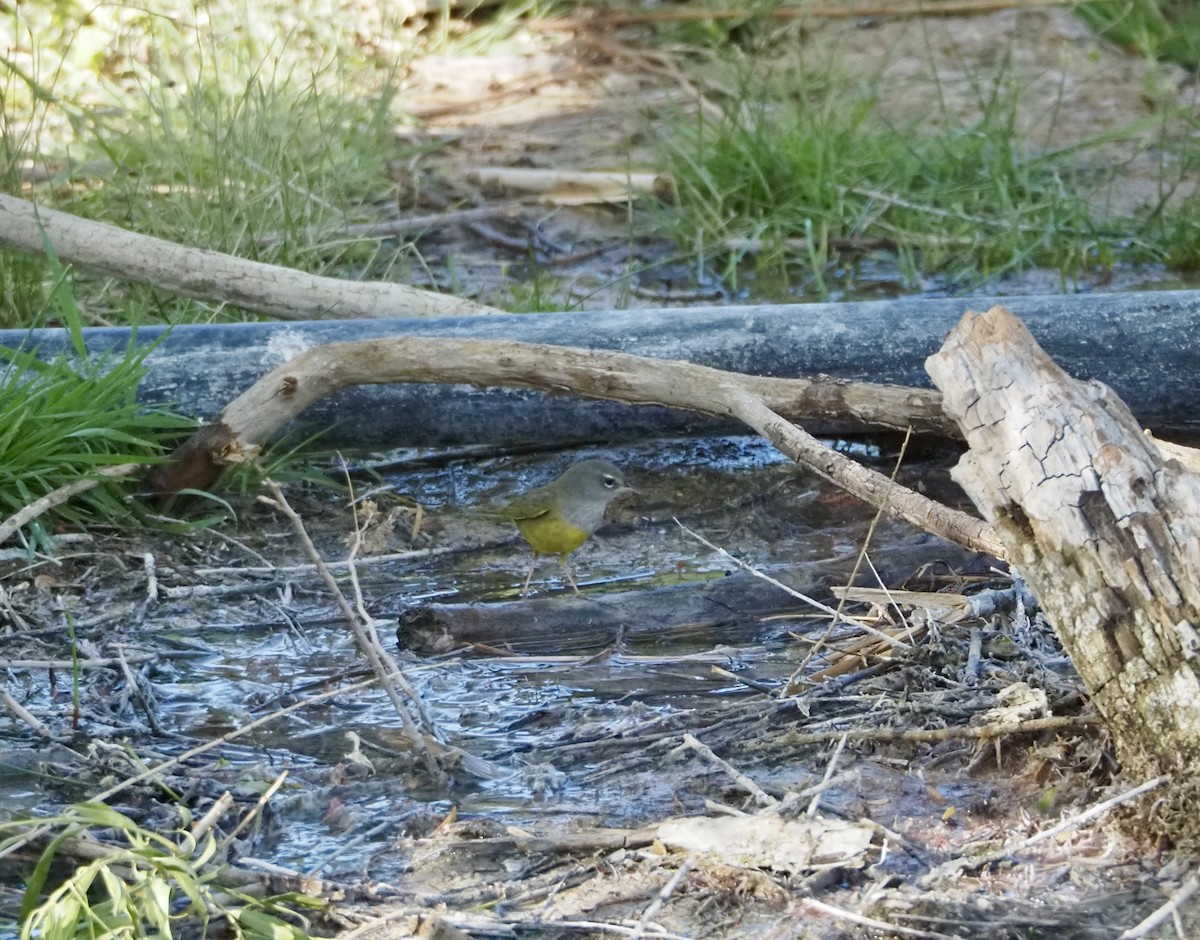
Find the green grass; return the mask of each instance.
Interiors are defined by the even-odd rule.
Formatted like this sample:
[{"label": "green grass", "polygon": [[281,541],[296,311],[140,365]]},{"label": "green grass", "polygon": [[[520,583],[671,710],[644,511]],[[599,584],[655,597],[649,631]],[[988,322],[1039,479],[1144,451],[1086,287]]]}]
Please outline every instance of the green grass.
[{"label": "green grass", "polygon": [[1145,57],[1173,62],[1193,71],[1200,69],[1200,6],[1193,0],[1094,0],[1079,5],[1076,11],[1091,27],[1106,38],[1135,50]]},{"label": "green grass", "polygon": [[72,291],[71,273],[51,257],[49,263],[57,275],[49,297],[67,327],[73,352],[44,362],[31,351],[0,348],[0,360],[8,364],[0,370],[0,515],[5,518],[65,485],[91,478],[99,483],[25,526],[25,541],[37,545],[44,543],[47,523],[65,522],[76,527],[132,525],[143,512],[130,495],[130,484],[124,480],[107,478],[102,470],[123,464],[155,462],[160,458],[195,425],[166,409],[142,407],[135,398],[152,346],[137,346],[134,337],[123,353],[89,359],[83,343],[81,317]]},{"label": "green grass", "polygon": [[500,308],[513,313],[527,313],[554,312],[570,310],[578,304],[554,277],[543,269],[534,268],[530,273],[510,273],[506,287],[496,301]]},{"label": "green grass", "polygon": [[[212,831],[198,839],[188,832],[193,820],[185,807],[177,806],[179,829],[168,837],[142,828],[134,820],[102,803],[79,803],[52,817],[0,822],[0,850],[23,842],[32,831],[48,828],[54,832],[27,881],[20,919],[20,940],[69,940],[91,937],[156,938],[212,932],[263,940],[306,940],[309,914],[326,906],[323,900],[296,894],[257,899],[221,886],[217,878],[222,864],[219,847]],[[84,862],[70,852],[70,840],[85,840],[95,851]],[[56,863],[71,869],[61,882],[52,885],[51,870]]]},{"label": "green grass", "polygon": [[[697,256],[697,264],[716,265],[731,287],[750,272],[761,282],[780,282],[789,291],[824,297],[831,291],[830,280],[882,240],[911,280],[933,273],[954,287],[978,286],[1000,275],[1035,268],[1058,270],[1065,288],[1085,272],[1110,270],[1119,260],[1160,262],[1182,270],[1195,262],[1192,206],[1166,199],[1157,212],[1131,219],[1111,219],[1098,206],[1121,170],[1104,159],[1103,146],[1125,133],[1121,129],[1060,150],[1034,149],[1016,130],[1021,91],[1003,74],[977,89],[979,117],[967,124],[946,114],[933,131],[918,123],[897,125],[881,114],[870,87],[794,69],[771,74],[741,60],[735,88],[718,115],[676,113],[661,146],[664,160],[676,183],[677,199],[659,226],[673,233],[680,250]],[[1197,159],[1194,151],[1176,156],[1176,180],[1188,175],[1184,161]]]},{"label": "green grass", "polygon": [[[318,4],[303,17],[285,0],[256,4],[233,0],[197,6],[181,0],[157,4],[153,13],[116,3],[86,5],[70,0],[27,0],[3,15],[17,40],[15,54],[1,61],[3,114],[0,130],[0,188],[19,194],[18,165],[48,169],[52,179],[33,191],[43,204],[179,242],[318,273],[384,279],[408,268],[415,256],[412,246],[346,236],[346,225],[379,219],[395,199],[388,163],[414,157],[397,146],[394,136],[396,78],[417,47],[415,30],[338,15],[336,3]],[[79,277],[76,284],[87,323],[241,318],[243,313],[161,295],[144,288]],[[0,260],[0,283],[8,325],[32,322],[45,313],[46,265],[8,256]]]},{"label": "green grass", "polygon": [[96,123],[91,144],[121,170],[96,189],[59,204],[70,211],[118,223],[139,232],[317,273],[356,266],[370,270],[378,254],[378,243],[346,239],[345,226],[379,216],[370,199],[386,190],[386,163],[392,148],[388,98],[361,103],[327,98],[314,89],[264,84],[252,78],[233,93],[203,82],[188,88],[152,88],[142,100],[144,113]]}]

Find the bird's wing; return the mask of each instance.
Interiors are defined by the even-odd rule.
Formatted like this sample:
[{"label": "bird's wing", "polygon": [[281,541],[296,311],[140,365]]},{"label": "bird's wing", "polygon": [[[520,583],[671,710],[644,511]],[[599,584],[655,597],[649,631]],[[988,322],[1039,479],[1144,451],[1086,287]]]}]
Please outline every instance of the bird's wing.
[{"label": "bird's wing", "polygon": [[515,497],[506,504],[502,511],[509,518],[513,520],[524,520],[536,518],[549,512],[552,507],[552,494],[536,490]]}]

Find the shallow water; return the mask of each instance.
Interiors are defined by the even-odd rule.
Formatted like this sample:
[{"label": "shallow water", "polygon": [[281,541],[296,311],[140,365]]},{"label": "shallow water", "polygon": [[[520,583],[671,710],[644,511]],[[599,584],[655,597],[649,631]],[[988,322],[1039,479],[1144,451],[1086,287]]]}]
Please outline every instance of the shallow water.
[{"label": "shallow water", "polygon": [[[287,773],[261,820],[233,853],[238,865],[257,859],[349,884],[393,885],[403,897],[468,898],[475,883],[503,883],[538,863],[521,852],[483,849],[480,857],[443,847],[433,833],[453,815],[452,840],[525,831],[552,839],[599,827],[636,828],[674,815],[707,813],[710,801],[737,805],[746,799],[724,775],[680,745],[685,731],[716,747],[761,786],[779,794],[818,782],[830,761],[827,747],[788,744],[791,734],[891,722],[935,711],[957,679],[965,631],[923,644],[866,687],[822,688],[819,698],[777,701],[756,689],[779,689],[807,659],[811,638],[828,632],[828,619],[780,593],[781,616],[650,628],[635,605],[617,629],[598,628],[580,641],[534,629],[523,642],[459,648],[437,655],[395,647],[396,615],[432,600],[489,616],[489,605],[527,610],[533,628],[543,603],[568,608],[692,583],[697,591],[736,581],[734,562],[686,534],[676,520],[763,572],[786,572],[801,562],[820,565],[835,584],[849,572],[875,513],[795,466],[756,437],[649,442],[617,449],[509,456],[401,454],[373,461],[400,502],[377,492],[378,504],[403,509],[395,526],[373,535],[372,555],[427,549],[432,555],[357,565],[364,605],[425,705],[442,740],[487,763],[491,776],[452,767],[445,785],[431,783],[386,695],[377,688],[345,688],[371,674],[318,577],[307,571],[249,574],[247,566],[300,564],[305,558],[284,520],[248,504],[236,534],[144,539],[65,562],[49,607],[13,588],[31,623],[52,624],[64,608],[77,610],[80,637],[108,656],[114,645],[154,656],[143,669],[160,732],[152,732],[115,671],[87,670],[81,676],[81,730],[51,769],[80,783],[66,790],[26,771],[0,776],[0,801],[9,812],[49,813],[131,772],[123,757],[106,776],[101,769],[130,747],[148,766],[327,689],[341,690],[187,762],[167,778],[200,811],[224,789],[234,793],[241,816],[270,782]],[[1014,780],[962,775],[959,764],[914,772],[911,753],[882,747],[842,758],[851,775],[822,795],[825,811],[853,818],[868,815],[923,843],[946,839],[938,819],[957,806],[958,840],[990,831],[995,808],[1019,810],[1033,798],[1012,799]],[[621,464],[640,495],[612,506],[608,524],[572,558],[584,595],[577,600],[552,564],[539,570],[528,601],[516,599],[529,551],[513,530],[477,511],[510,493],[551,479],[574,460],[600,453]],[[870,559],[879,570],[908,576],[935,555],[956,566],[968,557],[885,518],[872,536]],[[291,495],[326,559],[344,558],[353,520],[337,494],[295,489]],[[45,671],[22,671],[21,702],[58,732],[69,727],[69,684],[51,688]],[[0,730],[0,766],[21,763],[38,772],[44,748],[13,723]],[[900,475],[953,502],[945,458],[907,464]],[[162,820],[157,787],[143,787],[117,797],[112,804],[139,819]],[[161,598],[148,604],[142,557],[155,557]],[[0,656],[30,658],[20,632],[0,637]],[[913,587],[924,590],[949,585],[938,563]],[[887,473],[890,469],[874,447],[845,446]],[[423,506],[423,532],[411,539],[412,501]],[[15,896],[0,895],[0,917],[15,916]],[[101,570],[114,551],[137,562]],[[902,874],[914,864],[894,852],[890,870]],[[61,635],[39,656],[65,655]],[[809,674],[829,661],[822,653],[804,668]],[[82,614],[110,610],[94,627]],[[845,642],[841,628],[829,637],[832,649]]]},{"label": "shallow water", "polygon": [[[620,825],[660,814],[670,786],[660,781],[636,799],[623,787],[610,800],[577,782],[588,761],[542,756],[545,745],[619,734],[622,727],[683,718],[695,709],[751,695],[735,678],[712,674],[713,665],[778,686],[795,668],[799,654],[787,636],[802,618],[732,631],[686,630],[666,636],[632,635],[616,656],[597,661],[549,646],[517,658],[471,654],[411,659],[403,665],[445,740],[499,764],[508,776],[489,782],[458,776],[448,791],[436,791],[421,783],[399,719],[381,690],[358,691],[289,715],[224,747],[224,778],[249,783],[289,769],[291,782],[276,798],[271,860],[305,869],[343,846],[345,818],[380,821],[432,800],[431,808],[453,801],[460,814],[502,815],[514,824],[531,825],[546,816],[578,814]],[[414,561],[359,566],[367,610],[386,618],[378,629],[390,647],[394,612],[434,596],[443,601],[513,600],[524,574],[528,549],[509,527],[475,512],[512,492],[550,480],[575,459],[602,453],[623,465],[640,496],[611,507],[610,522],[572,560],[587,596],[724,576],[734,565],[683,532],[675,518],[740,558],[765,569],[852,552],[870,520],[868,509],[797,469],[757,437],[645,443],[621,449],[486,459],[471,457],[391,469],[388,481],[397,493],[423,504],[431,531],[419,545],[450,552]],[[364,665],[354,643],[313,574],[246,580],[244,591],[163,601],[146,609],[143,626],[119,630],[125,641],[159,652],[152,676],[157,722],[184,745],[226,733]],[[296,546],[278,521],[268,519],[238,536],[277,564],[300,561]],[[178,587],[219,583],[223,578],[187,574],[198,562],[214,565],[226,559],[173,557],[184,545],[158,547],[161,582]],[[317,542],[335,559],[349,521],[336,500],[321,495],[327,509],[305,513]],[[10,778],[4,801],[14,811],[39,805],[37,785],[20,776]],[[546,563],[535,576],[534,597],[570,595],[555,565]],[[381,844],[376,838],[340,855],[337,868],[348,872],[368,863]],[[368,778],[345,763],[352,730],[377,771]],[[906,528],[885,523],[876,537],[876,561],[885,564],[888,541],[908,536]],[[46,685],[27,696],[27,707],[61,714]],[[588,646],[597,654],[616,638],[600,632]],[[386,879],[397,875],[391,864],[379,862],[370,876]],[[244,553],[221,549],[234,569]],[[406,548],[398,531],[388,551]]]},{"label": "shallow water", "polygon": [[[573,649],[565,658],[553,644],[521,657],[461,655],[419,660],[404,666],[445,740],[506,767],[506,778],[482,782],[459,776],[445,793],[418,784],[399,719],[381,691],[360,692],[256,732],[250,740],[269,754],[272,767],[294,764],[319,776],[342,761],[349,749],[346,732],[358,733],[377,773],[338,790],[339,813],[331,823],[313,792],[282,802],[288,823],[276,837],[276,857],[294,866],[340,847],[344,815],[379,821],[416,801],[453,801],[460,816],[499,816],[511,825],[536,826],[556,817],[587,817],[602,825],[635,825],[664,811],[672,785],[669,780],[634,778],[598,789],[582,783],[593,764],[562,746],[657,721],[686,720],[693,711],[755,695],[728,675],[713,675],[713,665],[778,686],[796,667],[802,654],[787,632],[805,629],[803,616],[735,632],[687,631],[667,637],[632,636],[617,656],[593,662]],[[853,552],[873,513],[796,468],[756,437],[649,443],[622,449],[487,460],[469,458],[391,475],[396,491],[419,500],[440,527],[431,539],[436,547],[465,546],[461,552],[406,565],[364,568],[360,573],[370,609],[391,611],[435,594],[440,602],[511,600],[524,574],[527,548],[507,527],[473,513],[518,489],[546,482],[576,459],[602,453],[623,465],[641,496],[613,507],[608,525],[574,557],[574,567],[585,592],[623,591],[733,571],[733,563],[684,534],[675,517],[740,558],[766,569]],[[302,609],[300,630],[198,632],[212,657],[184,664],[163,709],[173,725],[199,737],[224,732],[275,705],[282,691],[354,670],[362,661],[339,620],[312,622]],[[546,564],[534,580],[535,597],[570,593],[553,564]],[[905,527],[885,523],[876,537],[874,559],[888,567],[888,543],[909,536]],[[372,858],[379,848],[374,840],[340,855],[337,868],[352,871]],[[375,858],[370,876],[386,880],[398,876],[404,864]],[[616,637],[601,632],[590,652],[602,652]]]}]

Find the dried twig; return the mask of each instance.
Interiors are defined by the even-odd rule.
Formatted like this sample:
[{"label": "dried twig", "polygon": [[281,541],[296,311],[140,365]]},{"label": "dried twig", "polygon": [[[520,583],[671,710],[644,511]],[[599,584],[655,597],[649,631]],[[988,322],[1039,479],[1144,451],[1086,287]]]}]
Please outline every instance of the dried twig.
[{"label": "dried twig", "polygon": [[1076,815],[1063,820],[1059,823],[1030,837],[1015,845],[977,857],[953,859],[939,866],[922,877],[919,883],[923,886],[930,886],[942,878],[968,870],[976,870],[996,862],[1007,860],[1041,842],[1055,837],[1068,830],[1078,828],[1118,806],[1131,801],[1167,782],[1168,777],[1158,776],[1132,789],[1094,805]]},{"label": "dried twig", "polygon": [[[631,936],[635,940],[644,936],[646,927],[662,908],[665,903],[677,889],[694,865],[694,860],[689,855],[682,863],[644,911]],[[654,936],[661,936],[656,929]]]},{"label": "dried twig", "polygon": [[340,841],[334,850],[322,860],[308,867],[306,874],[315,876],[326,869],[342,855],[378,835],[389,830],[403,825],[402,819],[390,816],[382,821],[360,833],[352,839]]},{"label": "dried twig", "polygon": [[401,685],[418,712],[424,725],[437,740],[442,741],[432,717],[423,700],[407,680],[388,650],[380,640],[376,628],[377,620],[368,613],[356,566],[358,555],[363,543],[363,521],[359,516],[360,507],[353,497],[353,482],[348,471],[348,467],[343,463],[345,478],[351,494],[351,505],[355,523],[354,536],[347,562],[349,576],[354,593],[358,619],[371,650],[388,672],[401,676]]},{"label": "dried twig", "polygon": [[690,733],[685,733],[682,738],[685,745],[698,753],[705,759],[717,766],[743,787],[760,805],[771,806],[778,803],[777,799],[764,791],[752,780],[737,770],[731,765],[715,754],[712,750],[697,739]]},{"label": "dried twig", "polygon": [[[822,783],[827,784],[832,777],[840,757],[845,747],[848,737],[848,733],[843,733],[828,762]],[[814,817],[819,807],[823,790],[819,788],[813,795],[805,815],[810,818]]]},{"label": "dried twig", "polygon": [[[260,566],[238,566],[204,567],[189,569],[191,574],[203,578],[214,577],[267,575],[285,577],[291,575],[317,573],[318,567],[314,564],[299,564],[279,566],[269,564]],[[424,559],[463,551],[460,547],[442,549],[420,549],[359,557],[354,560],[353,564],[358,567]],[[351,568],[351,561],[328,560],[322,563],[329,571],[338,571]]]},{"label": "dried twig", "polygon": [[813,898],[807,898],[800,902],[802,906],[824,914],[862,926],[883,931],[888,934],[898,934],[902,936],[925,938],[929,940],[959,940],[953,936],[937,932],[902,926],[868,917],[827,904]]},{"label": "dried twig", "polygon": [[[405,728],[413,747],[419,752],[432,779],[441,782],[445,777],[433,753],[391,679],[395,674],[414,704],[420,698],[399,671],[390,672],[384,662],[389,657],[376,638],[372,640],[371,632],[349,604],[332,574],[325,566],[300,517],[290,505],[277,482],[267,480],[266,485],[271,494],[270,500],[260,496],[259,500],[273,506],[288,519],[306,551],[317,567],[318,572],[355,636],[360,648],[392,703]],[[430,722],[427,726],[433,732],[433,727]],[[423,713],[423,719],[429,717]]]},{"label": "dried twig", "polygon": [[[603,933],[610,933],[628,937],[644,937],[644,929],[639,926],[627,926],[605,922],[576,920],[540,920],[536,921],[539,931],[562,929]],[[694,940],[694,935],[681,935],[664,931],[654,930],[653,937],[657,940]],[[522,920],[513,920],[514,924],[521,924]]]},{"label": "dried twig", "polygon": [[902,650],[911,649],[909,645],[860,621],[842,614],[839,610],[830,607],[796,590],[735,557],[728,552],[687,527],[676,518],[675,522],[684,533],[737,566],[759,578],[779,588],[791,596],[818,610],[831,616],[836,621],[865,632]]},{"label": "dried twig", "polygon": [[1169,917],[1175,916],[1177,911],[1200,890],[1200,872],[1194,872],[1172,896],[1169,900],[1136,925],[1122,933],[1116,940],[1140,940],[1150,934],[1155,928]]},{"label": "dried twig", "polygon": [[984,13],[1010,9],[1031,9],[1071,5],[1077,0],[852,0],[839,3],[807,3],[759,9],[738,8],[721,10],[686,8],[637,12],[607,12],[588,17],[564,17],[533,20],[526,24],[528,28],[552,31],[575,31],[593,27],[608,27],[648,23],[697,21],[750,20],[761,18],[784,20],[815,18],[899,17],[938,15],[946,16]]},{"label": "dried twig", "polygon": [[121,665],[122,661],[133,663],[141,663],[160,660],[161,656],[156,653],[142,653],[127,655],[123,653],[121,657],[82,659],[75,661],[64,659],[50,659],[0,660],[0,670],[30,669],[35,670],[57,670],[110,668]]},{"label": "dried twig", "polygon": [[13,717],[29,726],[36,734],[49,740],[55,740],[55,736],[47,726],[16,701],[5,688],[0,688],[0,701]]},{"label": "dried twig", "polygon": [[164,734],[164,730],[158,720],[154,704],[143,688],[143,683],[138,681],[138,678],[131,669],[123,648],[119,647],[117,660],[125,676],[129,693],[137,700],[146,716],[148,725],[155,734]]},{"label": "dried twig", "polygon": [[213,829],[221,817],[234,806],[234,800],[232,795],[229,791],[225,791],[217,798],[203,815],[195,821],[189,831],[192,838],[198,840]]},{"label": "dried twig", "polygon": [[233,841],[261,812],[266,805],[283,784],[287,777],[289,772],[285,770],[279,773],[272,783],[260,796],[254,805],[228,834],[223,838],[218,847],[218,854],[223,855]]},{"label": "dried twig", "polygon": [[[448,209],[439,212],[395,218],[376,222],[347,225],[343,227],[333,227],[321,232],[309,230],[308,239],[315,241],[318,235],[326,234],[330,237],[357,239],[383,239],[436,228],[443,229],[451,225],[478,221],[501,216],[508,216],[519,210],[519,204],[514,203],[455,209]],[[260,247],[272,247],[282,242],[284,237],[278,234],[268,234],[259,240]]]},{"label": "dried twig", "polygon": [[117,478],[125,476],[144,468],[145,464],[132,463],[100,468],[94,472],[98,475],[76,480],[59,487],[29,504],[0,523],[0,543],[6,541],[20,528],[51,509],[104,482],[104,478]]},{"label": "dried twig", "polygon": [[1063,716],[1053,716],[1018,722],[1002,722],[979,726],[951,727],[932,729],[899,729],[865,728],[798,733],[789,736],[789,744],[795,746],[822,743],[839,740],[844,733],[852,740],[868,740],[898,742],[935,742],[964,739],[968,740],[987,739],[1016,734],[1063,730],[1103,724],[1098,718]]},{"label": "dried twig", "polygon": [[[828,642],[839,619],[844,619],[842,612],[847,598],[839,596],[836,613],[825,632],[806,653],[798,667],[793,671],[784,690],[784,695],[794,695],[800,691],[800,676],[808,670],[809,665],[817,654]],[[854,567],[846,583],[853,584],[864,560],[868,561],[866,551],[887,508],[890,490],[885,490],[876,505],[876,510],[855,561]],[[906,650],[911,648],[910,644],[900,641],[889,634],[875,630],[864,622],[857,621],[863,630],[875,636],[895,649]],[[890,487],[897,486],[896,480],[912,434],[911,425],[906,431],[903,443],[893,467],[889,482]]]}]

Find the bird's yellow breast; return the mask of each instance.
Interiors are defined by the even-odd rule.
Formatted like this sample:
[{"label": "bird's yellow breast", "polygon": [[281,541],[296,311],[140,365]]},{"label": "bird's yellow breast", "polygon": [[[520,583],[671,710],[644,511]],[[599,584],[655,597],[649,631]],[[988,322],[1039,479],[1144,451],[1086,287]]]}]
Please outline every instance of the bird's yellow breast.
[{"label": "bird's yellow breast", "polygon": [[522,535],[530,545],[536,555],[557,555],[562,559],[578,548],[587,540],[589,533],[585,530],[575,527],[554,512],[546,512],[539,515],[513,520]]}]

